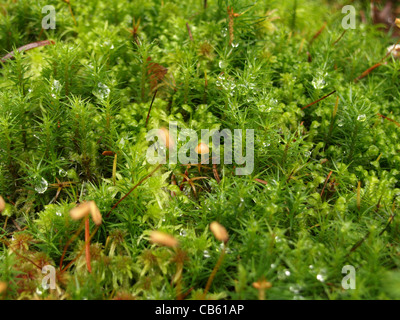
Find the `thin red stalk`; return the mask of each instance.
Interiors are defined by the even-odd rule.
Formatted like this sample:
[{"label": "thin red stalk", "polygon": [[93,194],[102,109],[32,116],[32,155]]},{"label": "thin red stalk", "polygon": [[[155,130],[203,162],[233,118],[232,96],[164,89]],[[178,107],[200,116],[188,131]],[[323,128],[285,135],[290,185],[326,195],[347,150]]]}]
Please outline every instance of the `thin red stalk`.
[{"label": "thin red stalk", "polygon": [[182,297],[182,300],[186,298],[191,292],[191,290],[192,292],[194,288],[192,286],[186,293],[182,294],[181,299]]},{"label": "thin red stalk", "polygon": [[85,248],[86,260],[87,268],[90,273],[92,272],[90,260],[90,231],[89,220],[87,216],[85,219]]},{"label": "thin red stalk", "polygon": [[393,45],[392,49],[388,52],[387,53],[384,57],[380,62],[383,62],[392,52],[400,42],[400,40],[399,40],[394,44],[396,45]]},{"label": "thin red stalk", "polygon": [[193,38],[190,27],[188,23],[186,23],[186,27],[188,31],[189,36],[191,41],[193,42]]},{"label": "thin red stalk", "polygon": [[254,180],[262,184],[266,185],[269,183],[261,179],[257,178],[254,179]]},{"label": "thin red stalk", "polygon": [[325,183],[321,192],[321,195],[320,196],[322,197],[326,186],[328,181],[329,181],[330,177],[333,172],[331,171],[330,171],[325,181]]},{"label": "thin red stalk", "polygon": [[357,82],[362,79],[368,75],[375,69],[382,65],[382,63],[380,62],[378,63],[364,71],[360,76],[353,80],[356,82]]},{"label": "thin red stalk", "polygon": [[322,32],[326,27],[326,22],[325,22],[322,28],[318,30],[318,31],[313,37],[310,42],[310,46],[312,44],[315,39],[317,39]]},{"label": "thin red stalk", "polygon": [[107,214],[106,217],[107,218],[110,214],[119,204],[121,202],[133,191],[141,184],[146,180],[152,176],[160,167],[161,169],[162,164],[159,164],[153,171],[138,182],[131,190],[116,203]]},{"label": "thin red stalk", "polygon": [[205,299],[209,289],[210,288],[214,278],[219,268],[222,263],[223,259],[225,255],[225,245],[224,248],[223,248],[220,256],[207,282],[202,298]]},{"label": "thin red stalk", "polygon": [[[43,40],[45,41],[40,41],[28,44],[21,47],[16,50],[19,52],[27,51],[38,47],[49,45],[54,45],[55,43],[54,41],[50,40]],[[14,51],[12,51],[6,55],[2,58],[1,57],[1,62],[4,62],[9,59],[13,58],[15,54]]]},{"label": "thin red stalk", "polygon": [[[83,253],[87,247],[88,243],[90,246],[90,241],[98,230],[100,226],[97,226],[90,237],[88,239],[85,231],[85,245],[84,247],[79,254],[62,269],[62,263],[65,256],[66,251],[71,242],[78,236],[83,226],[82,222],[80,227],[73,237],[68,241],[64,249],[64,251],[60,261],[60,268],[61,272],[63,272],[69,268]],[[162,165],[160,164],[149,174],[138,182],[130,191],[115,204],[107,214],[106,216],[107,218],[110,214],[119,204],[121,202],[134,190],[141,184],[155,173]]]},{"label": "thin red stalk", "polygon": [[325,96],[313,102],[306,106],[301,108],[301,110],[303,110],[315,104],[328,97],[336,92],[336,90],[333,91]]},{"label": "thin red stalk", "polygon": [[20,254],[15,250],[10,247],[10,243],[6,240],[2,239],[0,239],[1,242],[3,243],[9,248],[19,257],[26,260],[32,264],[39,269],[42,270],[42,268],[30,259]]},{"label": "thin red stalk", "polygon": [[[173,185],[177,185],[176,178],[175,180],[175,176],[176,175],[172,174],[171,179],[171,184]],[[174,197],[176,196],[176,193],[172,191],[171,192],[171,196]]]},{"label": "thin red stalk", "polygon": [[378,63],[364,71],[360,76],[353,80],[356,82],[357,82],[368,75],[370,73],[375,69],[382,65],[383,64],[387,64],[383,62],[392,52],[395,48],[400,42],[400,40],[398,40],[395,45],[393,45],[392,49],[388,52],[387,53]]},{"label": "thin red stalk", "polygon": [[218,184],[219,183],[220,183],[221,180],[218,173],[217,169],[217,165],[215,164],[213,164],[213,173],[216,180]]},{"label": "thin red stalk", "polygon": [[394,120],[390,118],[387,118],[389,117],[383,115],[379,113],[377,114],[384,119],[385,119],[394,123],[396,126],[400,127],[400,124]]},{"label": "thin red stalk", "polygon": [[157,89],[154,93],[149,109],[148,114],[146,120],[145,127],[147,127],[148,122],[150,114],[152,107],[153,104],[157,93]]},{"label": "thin red stalk", "polygon": [[348,30],[344,30],[337,40],[333,43],[333,46],[335,46],[342,38],[347,31]]},{"label": "thin red stalk", "polygon": [[[64,272],[82,255],[85,250],[86,241],[85,240],[85,244],[81,250],[76,257],[65,266],[61,271],[62,274]],[[97,226],[89,238],[88,241],[92,241],[91,240],[96,233],[100,227],[101,226]]]}]

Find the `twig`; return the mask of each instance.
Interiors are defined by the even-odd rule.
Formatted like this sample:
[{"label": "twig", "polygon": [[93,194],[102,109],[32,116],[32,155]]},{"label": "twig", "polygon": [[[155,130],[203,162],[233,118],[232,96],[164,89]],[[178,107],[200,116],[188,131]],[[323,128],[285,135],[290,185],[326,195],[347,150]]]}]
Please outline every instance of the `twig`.
[{"label": "twig", "polygon": [[7,246],[11,250],[19,257],[26,260],[32,264],[39,269],[42,270],[42,267],[41,267],[34,262],[30,259],[20,254],[15,250],[10,247],[10,243],[7,240],[3,239],[0,238],[0,242],[1,242]]},{"label": "twig", "polygon": [[368,75],[375,69],[382,65],[383,63],[380,62],[378,63],[364,71],[360,76],[354,79],[354,82],[357,82],[362,79]]},{"label": "twig", "polygon": [[124,196],[115,204],[107,214],[106,217],[107,218],[110,214],[119,204],[121,202],[133,191],[141,184],[146,180],[152,176],[160,167],[161,169],[162,164],[159,164],[155,169],[142,179]]},{"label": "twig", "polygon": [[213,164],[213,173],[215,178],[218,184],[219,183],[220,183],[221,180],[218,174],[217,167],[217,165],[215,164]]},{"label": "twig", "polygon": [[328,180],[329,182],[330,177],[333,172],[334,171],[330,171],[325,181],[325,183],[322,190],[320,195],[322,199],[323,193],[324,195],[325,188],[327,184]]},{"label": "twig", "polygon": [[336,90],[333,91],[325,96],[313,102],[306,106],[301,108],[301,110],[303,110],[315,104],[328,97],[336,92]]},{"label": "twig", "polygon": [[344,30],[337,40],[331,45],[334,46],[340,41],[347,31],[347,30],[348,29]]},{"label": "twig", "polygon": [[387,64],[387,62],[383,62],[392,52],[400,42],[400,40],[398,40],[395,45],[393,45],[392,49],[389,51],[387,53],[378,63],[364,71],[360,76],[353,80],[356,82],[357,82],[368,75],[370,73],[375,69],[384,64]]},{"label": "twig", "polygon": [[225,255],[225,250],[226,252],[225,245],[222,250],[221,254],[207,282],[202,298],[205,299],[208,292],[215,276],[219,268],[222,263],[223,259]]},{"label": "twig", "polygon": [[[49,45],[54,45],[55,43],[54,41],[50,40],[43,40],[45,41],[40,41],[28,44],[21,47],[16,50],[19,52],[27,51],[38,47]],[[4,62],[9,59],[13,58],[15,54],[14,51],[12,51],[6,55],[2,58],[1,57],[1,62]]]},{"label": "twig", "polygon": [[68,4],[69,8],[69,10],[73,19],[75,25],[76,27],[77,23],[74,15],[72,9],[70,2],[70,0],[63,0],[64,2]]},{"label": "twig", "polygon": [[262,184],[267,185],[268,183],[268,182],[258,178],[255,178],[254,180]]},{"label": "twig", "polygon": [[400,123],[399,123],[392,119],[387,117],[388,116],[381,115],[383,114],[378,113],[378,116],[382,117],[382,118],[392,122],[397,126],[400,127]]},{"label": "twig", "polygon": [[315,38],[316,40],[322,32],[326,27],[327,23],[325,22],[323,26],[324,27],[320,27],[322,28],[318,30],[318,31],[313,37],[310,41],[310,45],[314,42]]},{"label": "twig", "polygon": [[[79,257],[83,254],[84,250],[85,252],[86,240],[85,243],[83,247],[76,257],[66,265],[66,267],[59,272],[61,273],[65,272],[76,260],[80,258]],[[96,233],[100,227],[100,226],[101,225],[97,226],[89,238],[88,241],[92,241],[91,240]]]}]

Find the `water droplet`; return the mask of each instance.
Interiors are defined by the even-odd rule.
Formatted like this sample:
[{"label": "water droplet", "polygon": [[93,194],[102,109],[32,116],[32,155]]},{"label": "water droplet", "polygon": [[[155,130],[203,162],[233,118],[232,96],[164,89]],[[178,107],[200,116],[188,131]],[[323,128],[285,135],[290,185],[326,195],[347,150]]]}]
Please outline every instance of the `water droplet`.
[{"label": "water droplet", "polygon": [[366,115],[364,114],[362,114],[358,116],[357,119],[358,121],[363,122],[366,120]]},{"label": "water droplet", "polygon": [[227,28],[223,28],[221,31],[222,36],[225,37],[227,36]]},{"label": "water droplet", "polygon": [[287,270],[285,270],[278,272],[278,278],[281,280],[283,280],[291,275],[290,271],[286,269]]},{"label": "water droplet", "polygon": [[319,280],[320,282],[324,282],[325,280],[324,276],[322,274],[318,274],[316,277],[318,281]]},{"label": "water droplet", "polygon": [[316,279],[321,282],[324,282],[325,281],[327,277],[326,273],[326,269],[321,269],[316,276]]},{"label": "water droplet", "polygon": [[290,286],[289,289],[292,293],[298,294],[301,290],[301,287],[298,285],[292,285],[294,286]]},{"label": "water droplet", "polygon": [[277,265],[276,264],[272,264],[269,266],[273,269],[277,267]]},{"label": "water droplet", "polygon": [[107,85],[104,84],[100,82],[98,84],[98,88],[99,88],[96,92],[97,97],[102,100],[108,97],[110,93],[110,90]]},{"label": "water droplet", "polygon": [[271,98],[270,101],[271,104],[276,105],[278,104],[278,100],[273,98]]},{"label": "water droplet", "polygon": [[44,293],[38,288],[37,287],[36,292],[38,295],[42,295]]},{"label": "water droplet", "polygon": [[219,66],[221,69],[226,68],[227,65],[226,64],[224,61],[220,60],[219,62]]},{"label": "water droplet", "polygon": [[56,213],[57,216],[62,216],[62,213],[58,211]]},{"label": "water droplet", "polygon": [[61,177],[65,177],[67,174],[67,172],[65,170],[61,169],[59,169],[59,174]]},{"label": "water droplet", "polygon": [[310,157],[311,156],[311,152],[310,151],[306,151],[304,155],[306,156],[304,157]]},{"label": "water droplet", "polygon": [[239,43],[236,43],[232,42],[231,46],[234,48],[238,47],[239,45]]},{"label": "water droplet", "polygon": [[313,265],[309,265],[309,269],[312,269],[310,270],[314,269],[314,266]]},{"label": "water droplet", "polygon": [[35,189],[38,193],[42,194],[47,190],[48,186],[48,182],[42,177],[38,179],[37,180],[35,184]]},{"label": "water droplet", "polygon": [[180,236],[186,237],[187,236],[187,232],[186,231],[182,229],[180,232]]},{"label": "water droplet", "polygon": [[59,81],[58,80],[54,80],[53,83],[52,88],[51,86],[51,90],[57,93],[59,93],[61,89],[61,86]]},{"label": "water droplet", "polygon": [[223,250],[225,247],[225,253],[228,254],[232,253],[232,250],[228,247],[227,247],[222,241],[220,245],[218,249],[217,247],[217,252],[219,252]]},{"label": "water droplet", "polygon": [[204,258],[210,258],[210,254],[209,253],[207,250],[204,250],[203,253]]}]

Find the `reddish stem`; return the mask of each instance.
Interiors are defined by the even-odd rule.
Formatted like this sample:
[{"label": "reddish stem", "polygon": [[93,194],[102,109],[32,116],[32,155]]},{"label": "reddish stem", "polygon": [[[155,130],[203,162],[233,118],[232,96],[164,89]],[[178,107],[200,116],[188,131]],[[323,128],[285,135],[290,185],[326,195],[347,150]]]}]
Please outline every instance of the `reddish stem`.
[{"label": "reddish stem", "polygon": [[110,214],[119,204],[121,202],[133,191],[146,180],[152,176],[160,167],[161,169],[162,164],[159,164],[154,170],[145,177],[138,182],[131,190],[116,203],[107,214],[106,217],[107,218]]},{"label": "reddish stem", "polygon": [[301,108],[301,110],[303,110],[315,104],[324,99],[328,97],[336,92],[336,90],[333,91],[327,95],[313,102],[306,106]]},{"label": "reddish stem", "polygon": [[330,171],[325,181],[325,183],[321,192],[320,196],[322,197],[324,193],[324,191],[328,181],[329,181],[330,177],[333,172],[331,171]]}]

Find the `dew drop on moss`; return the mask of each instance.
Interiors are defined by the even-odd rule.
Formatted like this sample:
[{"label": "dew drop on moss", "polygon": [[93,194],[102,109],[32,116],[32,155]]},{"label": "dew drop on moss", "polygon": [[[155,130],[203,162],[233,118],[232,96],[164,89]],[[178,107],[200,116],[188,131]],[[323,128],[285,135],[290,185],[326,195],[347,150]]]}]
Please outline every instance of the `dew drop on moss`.
[{"label": "dew drop on moss", "polygon": [[43,178],[39,178],[36,182],[35,185],[35,189],[38,193],[42,194],[47,191],[48,186],[48,182]]},{"label": "dew drop on moss", "polygon": [[67,172],[65,170],[61,169],[59,169],[59,174],[61,177],[65,177],[67,174]]}]

